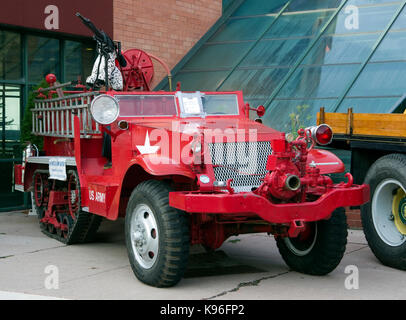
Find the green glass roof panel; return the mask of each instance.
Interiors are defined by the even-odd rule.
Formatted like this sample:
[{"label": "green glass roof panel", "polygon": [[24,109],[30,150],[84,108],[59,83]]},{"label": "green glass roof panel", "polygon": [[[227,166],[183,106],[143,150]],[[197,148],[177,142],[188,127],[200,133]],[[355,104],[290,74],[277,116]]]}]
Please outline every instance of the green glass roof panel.
[{"label": "green glass roof panel", "polygon": [[406,6],[402,11],[399,16],[396,20],[394,24],[391,29],[392,30],[406,29]]},{"label": "green glass roof panel", "polygon": [[331,111],[337,99],[299,99],[283,100],[275,99],[267,109],[264,117],[263,118],[263,123],[275,129],[286,132],[296,132],[299,127],[306,127],[316,124],[316,116],[321,107],[324,107],[327,112]]},{"label": "green glass roof panel", "polygon": [[251,40],[257,40],[273,21],[276,18],[272,16],[265,16],[263,17],[248,18],[236,19],[229,19],[226,23],[222,25],[216,33],[210,38],[208,42],[238,41]]},{"label": "green glass roof panel", "polygon": [[[217,87],[226,77],[228,73],[227,71],[210,71],[206,72],[181,72],[176,75],[173,80],[174,87],[179,80],[181,83],[181,90],[186,91],[215,91]],[[239,90],[242,88],[237,87],[233,90]]]},{"label": "green glass roof panel", "polygon": [[342,0],[296,0],[292,1],[287,10],[288,11],[303,11],[314,10],[323,9],[336,8],[341,4]]},{"label": "green glass roof panel", "polygon": [[385,30],[399,6],[399,4],[394,5],[372,6],[358,7],[358,23],[354,23],[354,19],[351,19],[351,15],[352,11],[346,14],[345,10],[341,11],[328,28],[324,34],[350,34],[364,32],[380,32]]},{"label": "green glass roof panel", "polygon": [[384,62],[380,63],[369,63],[365,68],[349,92],[347,97],[362,96],[389,96],[396,95],[400,96],[404,94],[406,90],[406,62]]},{"label": "green glass roof panel", "polygon": [[261,15],[278,13],[288,0],[274,0],[270,1],[258,0],[245,0],[241,5],[231,16],[242,16]]},{"label": "green glass roof panel", "polygon": [[317,12],[291,13],[281,15],[275,23],[270,29],[264,36],[264,38],[282,38],[295,37],[310,36],[316,34],[325,24],[330,17],[334,11],[315,11]]},{"label": "green glass roof panel", "polygon": [[359,64],[350,64],[348,65],[338,65],[316,66],[302,66],[297,69],[289,80],[278,94],[277,98],[305,98],[318,98],[339,97],[340,95],[359,69]]},{"label": "green glass roof panel", "polygon": [[243,90],[244,96],[249,97],[252,99],[266,99],[270,93],[278,84],[281,80],[287,73],[289,69],[287,68],[270,68],[266,69],[237,70],[224,82],[224,83],[219,89],[219,91]]},{"label": "green glass roof panel", "polygon": [[[209,41],[202,45],[176,76],[174,82],[182,80],[182,90],[242,90],[246,101],[255,106],[269,102],[270,97],[274,98],[267,111],[268,123],[278,129],[286,130],[286,123],[289,123],[289,114],[301,105],[310,105],[307,109],[312,118],[308,124],[315,124],[315,115],[321,106],[332,112],[339,101],[344,100],[339,107],[340,112],[350,104],[355,110],[368,110],[375,100],[376,111],[389,113],[395,100],[405,94],[406,60],[403,55],[406,50],[406,8],[401,14],[371,57],[372,51],[404,1],[374,0],[348,0],[328,27],[326,24],[331,18],[341,1],[317,0],[293,0],[285,11],[274,21],[283,1],[245,0],[240,7],[214,34]],[[351,14],[351,6],[358,6],[359,22],[358,26],[348,24],[348,18]],[[192,70],[204,72],[189,72]]]},{"label": "green glass roof panel", "polygon": [[374,97],[363,97],[359,98],[345,98],[339,107],[336,112],[342,113],[346,113],[349,108],[353,108],[353,112],[358,113],[386,113],[390,109],[394,107],[396,103],[399,99],[399,97],[384,97],[380,98]]},{"label": "green glass roof panel", "polygon": [[401,31],[392,32],[387,33],[387,35],[381,43],[372,57],[371,62],[383,61],[400,60],[406,60],[405,50],[406,48],[406,31],[400,32]]},{"label": "green glass roof panel", "polygon": [[348,0],[346,6],[350,5],[359,6],[375,5],[379,5],[389,3],[399,3],[399,4],[403,1],[389,0]]},{"label": "green glass roof panel", "polygon": [[202,70],[225,69],[231,69],[241,59],[251,46],[251,43],[244,42],[242,43],[225,43],[219,44],[205,45],[187,62],[183,68],[185,70]]},{"label": "green glass roof panel", "polygon": [[303,64],[310,65],[316,64],[320,65],[327,64],[358,63],[362,63],[367,58],[379,36],[378,34],[364,34],[360,35],[346,36],[341,35],[327,36],[321,37],[303,61]]},{"label": "green glass roof panel", "polygon": [[304,39],[273,40],[264,40],[260,41],[241,63],[240,67],[254,67],[277,66],[290,66],[295,63],[297,59],[308,46],[310,41],[309,37]]}]

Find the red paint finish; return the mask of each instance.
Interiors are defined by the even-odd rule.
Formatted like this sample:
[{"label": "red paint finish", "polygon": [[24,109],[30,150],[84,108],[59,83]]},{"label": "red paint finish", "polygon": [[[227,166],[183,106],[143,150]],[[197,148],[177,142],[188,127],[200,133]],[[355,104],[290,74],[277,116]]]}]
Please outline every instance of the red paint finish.
[{"label": "red paint finish", "polygon": [[[344,165],[335,155],[325,150],[314,149],[314,142],[305,130],[300,130],[298,139],[292,142],[287,141],[284,134],[249,119],[242,92],[205,92],[206,97],[212,95],[217,98],[234,95],[238,104],[238,114],[228,115],[224,114],[182,117],[179,96],[176,92],[123,92],[107,91],[107,95],[114,96],[122,106],[121,115],[107,128],[102,126],[101,131],[111,136],[112,168],[104,169],[107,159],[102,156],[103,138],[101,133],[93,133],[86,137],[81,137],[81,122],[77,115],[73,116],[74,138],[62,139],[46,137],[44,147],[45,155],[74,157],[80,182],[81,208],[85,207],[89,212],[114,220],[125,214],[127,204],[131,193],[138,184],[149,179],[163,180],[169,183],[174,191],[169,194],[169,205],[190,214],[191,243],[201,243],[212,248],[217,248],[231,235],[253,232],[266,232],[281,236],[295,237],[305,230],[305,223],[329,218],[337,207],[362,205],[369,200],[369,186],[352,185],[352,175],[347,175],[348,181],[334,185],[329,177],[323,174],[344,171]],[[212,159],[210,144],[249,143],[259,146],[268,142],[272,150],[261,159],[265,174],[256,174],[240,168],[217,163],[218,159]],[[261,179],[251,192],[240,192],[234,188],[232,178],[216,182],[218,167],[229,173],[233,171],[246,178],[261,175]],[[51,191],[46,218],[58,227],[58,221],[54,220],[59,204],[66,204],[66,194]],[[47,166],[27,163],[26,175],[31,175],[35,169],[45,170]],[[145,102],[136,104],[127,98],[140,99]],[[17,182],[21,182],[20,175],[16,174]],[[257,156],[265,150],[257,149]],[[152,104],[146,104],[147,100],[151,98]],[[30,177],[25,176],[24,181],[30,181]],[[119,127],[124,120],[127,124]]]},{"label": "red paint finish", "polygon": [[231,195],[227,193],[206,194],[195,192],[170,192],[170,205],[184,211],[194,213],[203,213],[228,214],[231,220],[233,214],[254,214],[271,223],[279,223],[277,224],[289,223],[296,220],[302,220],[307,222],[327,219],[336,208],[346,206],[355,206],[363,204],[369,200],[369,187],[365,185],[348,188],[342,188],[338,186],[331,187],[324,195],[317,200],[312,202],[298,203],[290,203],[276,204],[269,201],[265,198],[254,193],[237,193]]}]

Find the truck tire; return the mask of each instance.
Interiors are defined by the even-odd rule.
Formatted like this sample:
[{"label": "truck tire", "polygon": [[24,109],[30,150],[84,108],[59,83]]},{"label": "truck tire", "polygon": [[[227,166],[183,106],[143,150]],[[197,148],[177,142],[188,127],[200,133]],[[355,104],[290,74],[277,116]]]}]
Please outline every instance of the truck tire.
[{"label": "truck tire", "polygon": [[342,259],[346,248],[348,231],[347,230],[346,216],[343,208],[338,208],[332,214],[330,220],[322,220],[309,224],[310,229],[303,232],[297,238],[281,237],[276,238],[277,245],[280,253],[285,262],[292,270],[311,275],[325,275],[333,271],[338,265]]},{"label": "truck tire", "polygon": [[125,236],[128,255],[132,269],[136,277],[141,281],[149,285],[156,287],[171,287],[178,283],[181,279],[187,266],[189,254],[189,223],[187,214],[169,206],[169,193],[171,190],[169,186],[163,182],[154,180],[148,180],[138,185],[131,194],[126,211],[125,224]]},{"label": "truck tire", "polygon": [[384,265],[399,269],[406,270],[406,180],[406,155],[400,154],[390,154],[380,158],[372,165],[367,174],[365,180],[365,184],[369,184],[371,193],[371,201],[361,207],[361,216],[363,228],[366,238],[371,249],[374,254]]},{"label": "truck tire", "polygon": [[33,203],[35,207],[35,211],[37,212],[37,216],[40,221],[44,216],[47,204],[47,199],[46,199],[48,195],[47,192],[48,192],[47,187],[47,182],[44,176],[43,170],[36,170],[33,175],[32,184],[32,190]]}]

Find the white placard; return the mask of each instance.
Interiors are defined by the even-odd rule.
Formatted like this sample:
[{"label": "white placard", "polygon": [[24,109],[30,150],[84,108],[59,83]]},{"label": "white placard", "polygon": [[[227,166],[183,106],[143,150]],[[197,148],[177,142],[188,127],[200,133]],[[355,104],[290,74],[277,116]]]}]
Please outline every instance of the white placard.
[{"label": "white placard", "polygon": [[54,179],[58,180],[65,181],[67,180],[66,169],[66,158],[50,158],[49,161],[49,171],[50,175],[49,179]]},{"label": "white placard", "polygon": [[199,102],[198,98],[196,97],[189,98],[185,97],[183,97],[183,104],[184,112],[188,114],[201,114],[202,112]]}]

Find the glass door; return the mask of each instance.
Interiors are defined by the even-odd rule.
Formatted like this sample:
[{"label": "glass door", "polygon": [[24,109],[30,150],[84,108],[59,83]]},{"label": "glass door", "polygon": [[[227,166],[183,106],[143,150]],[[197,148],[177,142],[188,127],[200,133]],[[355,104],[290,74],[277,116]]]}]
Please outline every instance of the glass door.
[{"label": "glass door", "polygon": [[21,108],[21,86],[17,85],[0,84],[0,210],[11,210],[15,208],[22,207],[24,203],[24,193],[14,190],[13,179],[14,181],[13,168],[15,163],[21,163],[21,158],[22,150],[20,140]]}]

